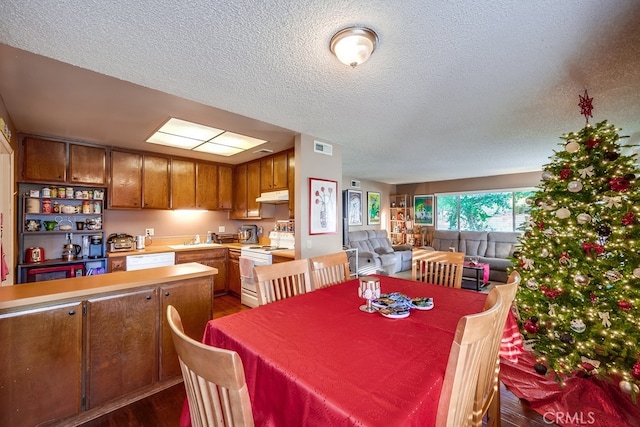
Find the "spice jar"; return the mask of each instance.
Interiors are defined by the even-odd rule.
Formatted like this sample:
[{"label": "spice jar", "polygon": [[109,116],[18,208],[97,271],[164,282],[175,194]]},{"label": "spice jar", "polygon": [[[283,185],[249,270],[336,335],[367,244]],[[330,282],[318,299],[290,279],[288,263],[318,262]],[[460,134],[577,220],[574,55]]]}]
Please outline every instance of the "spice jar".
[{"label": "spice jar", "polygon": [[52,187],[51,190],[51,198],[58,198],[58,188],[56,187]]},{"label": "spice jar", "polygon": [[66,188],[64,187],[62,187],[58,189],[58,197],[61,198],[66,198]]}]

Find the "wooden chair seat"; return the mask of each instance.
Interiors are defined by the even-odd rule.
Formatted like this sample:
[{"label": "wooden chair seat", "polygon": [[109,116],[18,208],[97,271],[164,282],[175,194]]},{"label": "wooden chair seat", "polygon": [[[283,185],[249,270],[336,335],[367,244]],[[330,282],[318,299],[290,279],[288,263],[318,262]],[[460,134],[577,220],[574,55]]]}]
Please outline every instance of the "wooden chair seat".
[{"label": "wooden chair seat", "polygon": [[311,268],[311,275],[314,289],[322,288],[334,285],[349,280],[350,274],[349,264],[346,252],[341,251],[339,252],[310,258]]},{"label": "wooden chair seat", "polygon": [[167,317],[183,375],[192,425],[194,427],[254,426],[251,403],[246,383],[242,361],[236,352],[218,348],[206,345],[192,339],[185,334],[179,312],[170,304],[167,308]]}]

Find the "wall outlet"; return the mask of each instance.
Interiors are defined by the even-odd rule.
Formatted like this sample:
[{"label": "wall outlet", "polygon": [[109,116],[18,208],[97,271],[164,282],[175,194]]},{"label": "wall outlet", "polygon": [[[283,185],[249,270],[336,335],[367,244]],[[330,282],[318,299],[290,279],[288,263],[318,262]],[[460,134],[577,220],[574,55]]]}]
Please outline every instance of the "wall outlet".
[{"label": "wall outlet", "polygon": [[312,241],[313,240],[309,239],[307,241],[307,248],[310,249],[312,248]]},{"label": "wall outlet", "polygon": [[218,228],[218,232],[220,233],[224,233],[226,231],[226,227],[224,226],[219,226]]},{"label": "wall outlet", "polygon": [[146,228],[145,231],[145,235],[150,237],[153,236],[154,236],[154,228]]}]

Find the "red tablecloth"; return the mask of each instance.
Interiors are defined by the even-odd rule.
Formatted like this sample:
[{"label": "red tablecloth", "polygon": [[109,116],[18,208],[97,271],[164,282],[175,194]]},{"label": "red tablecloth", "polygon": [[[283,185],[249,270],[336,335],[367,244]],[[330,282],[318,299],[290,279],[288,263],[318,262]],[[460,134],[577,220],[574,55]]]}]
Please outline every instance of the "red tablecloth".
[{"label": "red tablecloth", "polygon": [[243,360],[256,426],[390,425],[417,426],[434,425],[439,397],[449,353],[457,323],[461,316],[482,310],[486,294],[381,276],[381,292],[386,293],[398,291],[411,297],[422,296],[433,297],[435,308],[429,311],[412,310],[410,317],[403,319],[387,319],[376,313],[370,315],[357,309],[364,301],[357,296],[358,280],[351,281],[211,321],[207,325],[203,342],[209,344],[237,351]]}]

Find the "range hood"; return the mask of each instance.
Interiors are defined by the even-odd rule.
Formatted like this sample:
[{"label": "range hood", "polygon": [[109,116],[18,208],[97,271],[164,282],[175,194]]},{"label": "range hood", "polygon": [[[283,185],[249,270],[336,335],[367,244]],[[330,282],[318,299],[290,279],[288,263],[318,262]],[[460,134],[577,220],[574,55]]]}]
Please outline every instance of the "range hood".
[{"label": "range hood", "polygon": [[280,190],[282,191],[265,192],[261,193],[261,196],[256,199],[256,202],[262,203],[273,204],[281,204],[288,203],[289,199],[289,195],[288,190]]}]

